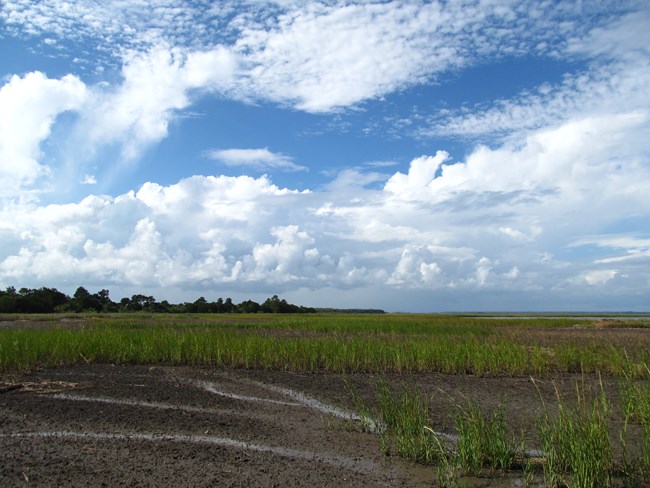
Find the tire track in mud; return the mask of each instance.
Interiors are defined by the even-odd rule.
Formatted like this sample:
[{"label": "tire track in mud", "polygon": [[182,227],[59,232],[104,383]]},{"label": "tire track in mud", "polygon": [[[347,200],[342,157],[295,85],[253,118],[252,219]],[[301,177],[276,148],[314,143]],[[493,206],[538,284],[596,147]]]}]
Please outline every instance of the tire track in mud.
[{"label": "tire track in mud", "polygon": [[54,431],[50,432],[33,432],[6,434],[0,434],[0,438],[9,438],[28,439],[32,438],[47,439],[81,439],[104,440],[159,442],[171,442],[195,444],[210,445],[271,454],[284,457],[325,463],[335,467],[342,468],[359,473],[375,473],[381,470],[381,465],[368,460],[360,460],[343,457],[320,452],[313,452],[275,446],[271,446],[255,443],[250,443],[228,438],[204,435],[181,435],[142,433],[118,434],[113,433],[91,432]]},{"label": "tire track in mud", "polygon": [[366,419],[357,413],[349,411],[321,401],[298,391],[283,387],[275,386],[252,380],[249,380],[245,383],[286,396],[297,401],[293,403],[258,397],[243,396],[224,391],[219,389],[216,383],[204,381],[196,383],[196,386],[200,387],[213,394],[246,401],[265,402],[295,407],[306,407],[319,412],[349,421],[367,421],[371,432],[377,432],[380,428],[379,423],[372,419]]},{"label": "tire track in mud", "polygon": [[[377,474],[381,473],[389,478],[396,476],[393,468],[387,469],[376,462],[358,456],[354,458],[343,454],[333,454],[320,449],[313,450],[265,444],[253,441],[244,441],[233,438],[209,435],[174,433],[126,432],[127,433],[82,431],[56,428],[57,420],[53,419],[53,428],[41,428],[36,431],[26,432],[0,433],[0,438],[29,439],[68,439],[79,440],[90,439],[98,441],[139,441],[147,443],[174,443],[208,445],[267,454],[310,462],[320,463],[362,474]],[[181,380],[181,384],[193,387],[205,392],[239,402],[266,404],[273,408],[281,408],[286,414],[277,416],[278,420],[283,416],[284,426],[277,424],[281,429],[292,422],[291,415],[286,415],[287,409],[292,410],[297,409],[307,412],[323,413],[349,421],[357,421],[362,418],[357,414],[320,401],[299,391],[241,378],[229,378],[231,388],[225,389],[218,383],[209,381]],[[230,409],[223,409],[219,407],[203,407],[172,403],[105,396],[92,396],[73,393],[47,392],[39,392],[32,396],[53,400],[122,406],[136,409],[141,408],[165,411],[208,415],[233,414],[237,417],[252,418],[257,415],[254,411]],[[263,396],[246,395],[237,393],[231,390],[241,390],[241,386],[247,386],[284,397],[294,401],[280,400]]]}]

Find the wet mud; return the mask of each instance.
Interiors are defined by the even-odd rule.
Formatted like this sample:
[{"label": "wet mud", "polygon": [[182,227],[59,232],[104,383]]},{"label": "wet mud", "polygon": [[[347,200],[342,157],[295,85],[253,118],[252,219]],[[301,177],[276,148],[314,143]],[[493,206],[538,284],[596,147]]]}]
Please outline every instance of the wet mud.
[{"label": "wet mud", "polygon": [[[382,453],[379,435],[361,431],[350,389],[369,406],[376,405],[376,383],[381,378],[395,391],[417,389],[430,401],[431,426],[453,438],[452,415],[459,405],[475,400],[486,410],[504,406],[513,431],[525,437],[529,446],[535,447],[535,423],[545,402],[552,406],[558,391],[570,397],[581,377],[566,375],[534,381],[529,378],[496,378],[434,374],[380,375],[300,374],[273,371],[97,364],[44,369],[25,375],[2,375],[0,383],[0,457],[0,486],[199,486],[250,487],[297,486],[314,487],[435,486],[436,468],[417,465]],[[466,486],[523,486],[517,473],[487,473],[484,478],[464,478]],[[603,381],[608,395],[616,401],[617,389],[614,381]]]}]

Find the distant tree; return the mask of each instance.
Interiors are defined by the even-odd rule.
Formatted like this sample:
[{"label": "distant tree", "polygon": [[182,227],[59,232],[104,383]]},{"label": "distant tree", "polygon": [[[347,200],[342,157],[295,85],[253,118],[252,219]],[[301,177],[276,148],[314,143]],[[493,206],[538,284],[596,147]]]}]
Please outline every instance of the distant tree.
[{"label": "distant tree", "polygon": [[57,307],[64,305],[68,300],[67,296],[54,288],[44,288],[36,289],[21,288],[17,296],[10,292],[5,292],[8,297],[3,300],[5,308],[14,308],[13,312],[26,313],[53,313]]},{"label": "distant tree", "polygon": [[195,313],[210,313],[211,311],[211,306],[203,296],[200,296],[194,303],[195,309]]},{"label": "distant tree", "polygon": [[234,313],[238,310],[236,306],[233,302],[231,298],[226,298],[226,299],[223,306],[224,312],[225,313]]},{"label": "distant tree", "polygon": [[131,312],[136,312],[145,310],[149,310],[155,302],[155,298],[151,296],[146,296],[142,294],[135,294],[130,298],[123,298],[120,303],[121,307],[126,311]]},{"label": "distant tree", "polygon": [[38,289],[20,288],[17,292],[15,287],[7,287],[4,291],[0,290],[0,313],[44,313],[76,311],[119,312],[132,312],[145,311],[155,313],[255,313],[259,312],[274,313],[315,313],[316,309],[293,305],[275,295],[265,301],[261,305],[251,300],[246,300],[239,304],[234,304],[231,298],[219,298],[214,302],[208,302],[203,296],[191,303],[172,304],[165,300],[158,303],[154,297],[141,294],[135,294],[130,298],[122,298],[118,303],[112,302],[108,289],[102,289],[96,293],[91,294],[85,287],[79,286],[71,298],[54,288],[43,287]]},{"label": "distant tree", "polygon": [[82,286],[78,287],[73,296],[72,307],[77,311],[87,311],[92,310],[98,312],[102,310],[102,304],[98,295],[93,295],[88,292],[89,291]]},{"label": "distant tree", "polygon": [[18,295],[14,287],[7,287],[5,291],[0,291],[0,313],[16,313],[17,309]]},{"label": "distant tree", "polygon": [[257,313],[259,312],[261,308],[260,304],[257,303],[251,300],[247,300],[237,305],[237,307],[241,313]]},{"label": "distant tree", "polygon": [[113,311],[117,311],[116,305],[110,298],[110,292],[106,289],[102,289],[93,295],[101,306],[101,310],[106,312]]},{"label": "distant tree", "polygon": [[215,313],[225,313],[224,302],[222,298],[218,298],[213,304],[213,310],[211,310]]},{"label": "distant tree", "polygon": [[261,311],[267,313],[296,313],[300,310],[297,306],[290,304],[285,300],[279,298],[276,294],[272,297],[267,299],[261,306]]},{"label": "distant tree", "polygon": [[127,311],[130,304],[130,299],[127,297],[122,297],[124,298],[121,298],[118,307],[119,305],[119,308],[120,312]]},{"label": "distant tree", "polygon": [[157,304],[159,309],[158,311],[162,313],[166,313],[171,311],[172,305],[166,300],[164,300]]}]

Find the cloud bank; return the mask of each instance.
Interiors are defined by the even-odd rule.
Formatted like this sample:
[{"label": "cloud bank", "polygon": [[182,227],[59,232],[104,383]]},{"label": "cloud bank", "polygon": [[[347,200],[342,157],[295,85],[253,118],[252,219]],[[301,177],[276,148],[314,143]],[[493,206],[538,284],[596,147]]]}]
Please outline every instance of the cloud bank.
[{"label": "cloud bank", "polygon": [[[331,305],[330,298],[373,307],[422,311],[474,304],[483,309],[547,309],[557,303],[566,308],[645,308],[650,290],[650,141],[650,65],[649,8],[641,2],[518,3],[514,2],[225,2],[212,6],[202,2],[81,2],[8,0],[0,6],[0,21],[9,37],[34,40],[64,58],[68,44],[88,47],[92,54],[69,62],[80,70],[58,76],[39,70],[6,74],[0,91],[0,285],[75,287],[79,285],[131,289],[287,293],[319,305]],[[557,80],[522,90],[512,97],[434,109],[401,123],[400,130],[431,147],[398,172],[384,166],[344,168],[328,180],[307,190],[275,185],[273,176],[195,175],[163,184],[153,178],[127,192],[112,192],[110,183],[123,167],[137,165],[148,151],[168,138],[172,129],[199,101],[214,98],[327,117],[365,110],[365,104],[423,86],[433,87],[484,63],[532,55],[574,63],[577,67]],[[212,143],[203,155],[229,167],[268,173],[305,171],[290,154],[270,151],[267,145],[234,146]],[[445,143],[469,141],[465,155],[453,154]],[[65,187],[84,185],[83,196],[66,199]]]},{"label": "cloud bank", "polygon": [[[190,177],[168,187],[149,182],[136,191],[115,197],[92,196],[72,204],[40,206],[34,204],[5,207],[2,214],[0,273],[2,280],[29,283],[95,283],[107,286],[181,287],[198,293],[218,289],[244,293],[248,290],[280,291],[382,287],[388,293],[464,291],[468,293],[549,290],[584,298],[612,293],[636,293],[648,289],[649,241],[631,232],[599,238],[584,239],[616,224],[622,217],[649,216],[650,171],[645,165],[621,165],[617,158],[618,140],[624,135],[647,130],[647,118],[637,113],[606,119],[593,118],[567,123],[553,130],[540,130],[530,135],[524,147],[479,148],[463,162],[447,165],[445,152],[413,159],[408,174],[393,173],[380,190],[356,186],[354,199],[349,199],[349,187],[332,184],[329,190],[305,192],[275,186],[268,177]],[[571,249],[589,247],[591,257],[570,257]]]}]

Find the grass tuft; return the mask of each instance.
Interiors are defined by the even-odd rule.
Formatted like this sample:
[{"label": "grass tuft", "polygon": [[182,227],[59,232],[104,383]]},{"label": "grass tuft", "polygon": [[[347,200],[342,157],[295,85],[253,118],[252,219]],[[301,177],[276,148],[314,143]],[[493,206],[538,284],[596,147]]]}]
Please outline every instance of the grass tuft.
[{"label": "grass tuft", "polygon": [[517,443],[508,436],[506,426],[506,417],[504,408],[500,407],[489,415],[485,415],[476,403],[469,402],[465,407],[458,406],[458,412],[455,416],[455,425],[459,435],[457,451],[461,467],[474,474],[479,474],[484,467],[506,470],[512,468],[515,464],[518,448]]},{"label": "grass tuft", "polygon": [[[428,426],[429,420],[429,414],[427,402],[422,399],[418,390],[412,393],[403,392],[401,396],[397,396],[390,392],[386,384],[380,381],[377,387],[377,392],[379,397],[382,422],[385,429],[384,435],[393,436],[398,454],[402,457],[422,464],[432,464],[445,457],[444,445],[435,432]],[[385,446],[389,441],[384,441]]]},{"label": "grass tuft", "polygon": [[558,404],[558,413],[553,417],[545,407],[538,426],[542,450],[545,456],[544,477],[547,486],[569,486],[579,488],[590,488],[610,485],[613,466],[613,451],[608,428],[608,417],[610,408],[601,385],[600,393],[594,398],[590,398],[583,388],[576,385],[576,403],[568,406],[557,392]]}]

